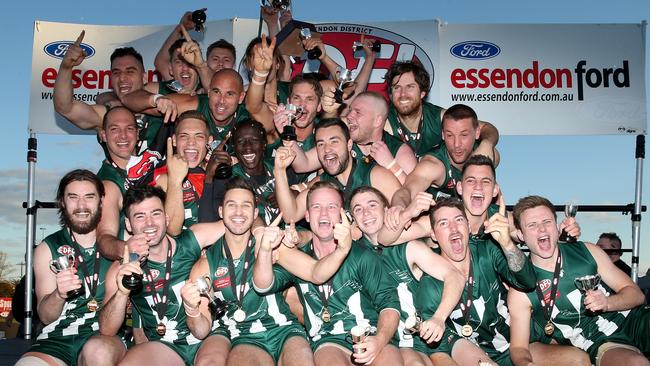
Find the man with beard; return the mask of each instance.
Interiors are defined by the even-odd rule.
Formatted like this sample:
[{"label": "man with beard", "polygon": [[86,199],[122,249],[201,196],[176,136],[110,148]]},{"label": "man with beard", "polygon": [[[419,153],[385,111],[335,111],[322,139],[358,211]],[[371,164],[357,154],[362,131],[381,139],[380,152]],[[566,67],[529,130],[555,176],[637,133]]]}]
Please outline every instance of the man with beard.
[{"label": "man with beard", "polygon": [[[317,365],[351,365],[355,364],[402,365],[401,358],[396,347],[390,343],[399,323],[399,300],[393,284],[385,278],[381,260],[366,246],[354,242],[348,256],[336,273],[327,283],[320,286],[311,282],[288,276],[271,268],[271,252],[260,252],[258,260],[265,263],[255,268],[255,285],[260,288],[270,287],[269,292],[275,292],[293,282],[296,286],[304,311],[305,326],[311,339],[311,345]],[[351,240],[349,226],[343,207],[343,194],[332,182],[318,182],[308,190],[307,201],[308,210],[305,215],[313,235],[312,241],[300,249],[317,260],[334,252],[343,240]],[[366,330],[367,337],[353,345],[345,339],[354,326]],[[370,336],[372,327],[376,327],[376,332]]]},{"label": "man with beard", "polygon": [[[411,146],[418,158],[431,151],[442,143],[443,137],[441,133],[443,116],[445,109],[424,101],[428,93],[430,82],[429,74],[419,63],[411,61],[393,63],[384,78],[387,82],[391,104],[388,116],[388,122],[386,127],[392,134]],[[479,128],[481,143],[477,150],[482,154],[491,156],[498,141],[498,132],[494,126],[486,122],[480,122]]]},{"label": "man with beard", "polygon": [[[314,363],[304,330],[291,313],[282,296],[282,291],[261,295],[253,289],[254,267],[258,267],[257,258],[261,253],[269,253],[276,249],[276,262],[290,269],[292,273],[308,281],[323,283],[334,274],[347,255],[351,242],[350,238],[331,255],[319,261],[299,251],[287,248],[282,242],[294,245],[286,242],[288,232],[278,229],[279,217],[267,228],[259,228],[258,237],[254,237],[251,231],[257,213],[253,189],[243,177],[236,177],[228,181],[223,205],[219,208],[226,230],[225,235],[206,251],[206,255],[192,268],[191,281],[186,283],[181,290],[185,311],[188,317],[188,326],[195,336],[206,341],[196,357],[196,364],[223,365],[228,354],[228,365],[272,365],[276,364],[308,366]],[[202,299],[195,281],[207,277],[216,297],[230,304],[223,314],[211,313],[207,299]]]},{"label": "man with beard", "polygon": [[[128,93],[148,87],[154,93],[158,89],[147,84],[147,76],[144,68],[142,56],[132,47],[117,48],[110,56],[111,66],[110,82],[113,88],[112,92],[99,97],[105,101],[98,104],[90,105],[73,98],[73,68],[80,65],[86,56],[80,45],[86,32],[82,31],[76,41],[69,46],[59,68],[53,91],[54,110],[79,128],[84,129],[95,129],[99,131],[102,127],[104,116],[110,108],[121,104],[120,100]],[[154,142],[164,120],[158,118],[143,117],[139,122],[140,135],[138,140],[142,141],[137,152],[139,153],[154,145],[154,149],[161,148]],[[165,116],[165,121],[169,121],[173,109],[168,101],[163,100],[158,103],[158,112]]]},{"label": "man with beard", "polygon": [[[203,94],[198,95],[172,94],[165,96],[151,93],[145,90],[141,90],[130,93],[122,98],[122,102],[131,109],[138,112],[145,112],[154,115],[160,115],[160,111],[155,109],[160,101],[170,101],[179,114],[188,110],[197,110],[203,114],[208,121],[211,136],[217,141],[222,141],[227,138],[232,128],[237,122],[247,118],[249,114],[242,103],[245,95],[242,78],[234,69],[222,69],[214,74],[211,80],[207,95]],[[272,123],[268,128],[273,129]]]},{"label": "man with beard", "polygon": [[[112,264],[106,276],[106,295],[108,299],[100,313],[99,328],[102,335],[116,335],[124,319],[127,302],[131,301],[135,311],[140,316],[142,328],[149,341],[130,348],[121,363],[140,365],[146,363],[172,365],[192,364],[196,352],[200,345],[200,341],[191,335],[187,327],[185,313],[181,308],[181,296],[180,291],[186,280],[194,263],[200,258],[202,249],[215,242],[224,232],[222,223],[197,224],[175,237],[169,236],[166,232],[168,221],[164,208],[165,193],[159,187],[145,186],[129,188],[124,197],[124,209],[126,217],[126,226],[135,240],[141,241],[144,248],[141,255],[130,258],[129,248],[124,247],[123,264],[117,261]],[[130,277],[134,275],[144,277],[141,287],[132,290],[125,288],[123,281],[123,277]]]},{"label": "man with beard", "polygon": [[[650,351],[649,331],[650,319],[650,309],[639,306],[644,303],[644,295],[628,276],[614,265],[604,251],[593,244],[580,242],[558,244],[559,232],[554,206],[545,198],[538,196],[529,196],[521,199],[514,207],[513,214],[518,236],[526,243],[531,252],[530,257],[534,267],[537,281],[535,291],[524,293],[511,288],[508,297],[508,304],[511,310],[512,346],[512,360],[516,365],[537,364],[541,357],[531,352],[530,341],[553,342],[574,346],[587,352],[595,365],[650,365],[642,353]],[[592,282],[590,287],[582,288],[578,286],[582,283]]]},{"label": "man with beard", "polygon": [[388,221],[389,225],[394,225],[397,219],[397,215],[402,211],[419,192],[427,191],[433,195],[435,199],[456,195],[456,182],[460,180],[463,166],[471,154],[479,154],[473,149],[480,132],[478,119],[474,111],[469,107],[461,104],[457,104],[448,109],[443,117],[442,130],[444,137],[444,144],[435,150],[424,155],[413,171],[407,178],[403,186],[395,195],[392,202],[393,211]]},{"label": "man with beard", "polygon": [[126,239],[124,231],[124,217],[121,212],[123,195],[129,187],[143,183],[150,177],[154,167],[162,157],[156,152],[147,151],[142,155],[135,158],[134,154],[138,140],[138,129],[134,115],[126,107],[118,106],[108,111],[104,116],[104,124],[98,135],[107,147],[107,156],[97,174],[103,183],[106,195],[103,201],[103,216],[97,228],[98,244],[101,252],[105,257],[112,260],[120,258],[123,252],[124,240]]},{"label": "man with beard", "polygon": [[[491,235],[492,239],[479,240],[475,238],[470,240],[469,226],[462,202],[456,198],[439,200],[430,211],[429,216],[433,230],[430,237],[440,245],[442,256],[453,264],[466,278],[466,286],[460,302],[450,316],[447,324],[450,335],[431,347],[429,352],[446,352],[460,365],[475,365],[480,361],[503,365],[511,365],[509,355],[509,342],[508,311],[504,304],[507,288],[503,281],[507,282],[508,286],[529,289],[534,286],[534,270],[529,260],[512,242],[505,213],[505,203],[501,199],[499,203],[499,210],[486,221],[484,229],[485,233]],[[550,365],[583,364],[585,360],[584,353],[575,351],[569,347],[551,346],[537,343],[531,350],[539,356],[544,355],[543,359],[535,359],[541,364]],[[424,318],[428,318],[437,308],[443,285],[439,280],[423,275],[416,299],[416,306]]]},{"label": "man with beard", "polygon": [[390,134],[383,129],[388,113],[388,105],[380,93],[367,91],[358,95],[351,104],[349,113],[345,117],[350,130],[350,134],[359,152],[356,157],[359,162],[375,163],[389,170],[403,183],[407,175],[411,173],[417,164],[417,160],[411,147]]},{"label": "man with beard", "polygon": [[[97,309],[102,306],[105,294],[104,282],[106,273],[111,263],[99,255],[96,245],[96,227],[100,219],[104,194],[104,188],[101,181],[92,172],[85,170],[75,170],[66,174],[60,182],[57,192],[60,220],[63,227],[60,231],[46,237],[34,252],[35,285],[38,304],[37,308],[41,321],[46,325],[28,352],[16,364],[21,366],[38,365],[116,365],[126,351],[120,339],[114,335],[110,336],[95,335],[98,325]],[[51,261],[60,258],[72,266],[55,274]]]},{"label": "man with beard", "polygon": [[[353,143],[352,143],[347,125],[339,119],[332,118],[320,121],[316,126],[315,136],[318,158],[324,169],[323,173],[310,182],[310,185],[318,181],[328,181],[334,183],[344,194],[344,208],[349,206],[349,198],[353,190],[360,186],[373,186],[390,199],[399,188],[400,184],[396,177],[386,169],[377,165],[359,164],[356,160],[349,158]],[[290,148],[282,147],[277,150],[275,161],[274,174],[276,181],[276,195],[279,207],[283,213],[286,221],[297,221],[304,217],[306,210],[306,201],[307,191],[301,191],[295,199],[289,188],[286,171],[296,154]]]}]

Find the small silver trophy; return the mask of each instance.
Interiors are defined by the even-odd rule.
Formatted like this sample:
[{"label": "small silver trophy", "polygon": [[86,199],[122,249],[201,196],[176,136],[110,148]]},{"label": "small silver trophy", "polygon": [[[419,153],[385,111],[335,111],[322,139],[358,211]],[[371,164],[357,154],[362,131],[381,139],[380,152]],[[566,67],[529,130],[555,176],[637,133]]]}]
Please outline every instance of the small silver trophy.
[{"label": "small silver trophy", "polygon": [[335,99],[337,103],[342,104],[343,102],[343,91],[348,85],[354,81],[351,70],[344,68],[340,68],[337,73],[338,78],[338,85],[335,91]]},{"label": "small silver trophy", "polygon": [[405,320],[404,324],[405,324],[404,334],[411,335],[417,333],[419,333],[422,320],[420,316],[416,313],[409,315],[409,317]]},{"label": "small silver trophy", "polygon": [[291,125],[305,113],[303,107],[291,104],[287,104],[286,108],[288,115],[289,124],[285,125],[280,135],[281,139],[287,141],[297,141],[297,136],[296,132],[295,127]]},{"label": "small silver trophy", "polygon": [[[50,261],[49,265],[51,270],[56,274],[57,274],[69,268],[73,268],[75,265],[75,258],[74,254],[70,253],[71,254],[61,256],[54,259]],[[71,299],[81,295],[85,293],[84,285],[76,289],[71,290],[67,292],[67,298]]]},{"label": "small silver trophy", "polygon": [[590,290],[593,290],[597,288],[601,281],[601,277],[599,273],[594,275],[588,275],[575,278],[574,282],[577,288],[584,294]]},{"label": "small silver trophy", "polygon": [[[571,217],[575,217],[578,211],[579,206],[575,203],[573,202],[565,205],[565,209],[564,211],[567,218]],[[572,236],[567,233],[566,229],[563,229],[558,240],[564,242],[576,242],[577,238]]]},{"label": "small silver trophy", "polygon": [[212,282],[209,276],[206,276],[196,279],[195,284],[200,294],[207,297],[209,301],[208,306],[215,319],[219,319],[226,313],[228,306],[225,302],[215,296],[211,282]]},{"label": "small silver trophy", "polygon": [[[315,47],[307,51],[307,58],[310,60],[314,60],[319,58],[322,54],[322,53],[320,49],[321,48]],[[300,38],[303,40],[307,40],[312,38],[311,30],[308,28],[301,28],[300,31]]]},{"label": "small silver trophy", "polygon": [[[122,277],[122,285],[127,289],[131,291],[138,292],[142,289],[143,285],[143,275],[139,273],[132,273]],[[133,252],[129,253],[128,263],[136,263],[140,261],[140,254]]]},{"label": "small silver trophy", "polygon": [[[348,335],[351,340],[353,344],[358,344],[364,342],[369,335],[371,334],[372,330],[371,326],[356,325],[349,331]],[[357,354],[365,352],[365,349],[354,348],[352,352]]]}]

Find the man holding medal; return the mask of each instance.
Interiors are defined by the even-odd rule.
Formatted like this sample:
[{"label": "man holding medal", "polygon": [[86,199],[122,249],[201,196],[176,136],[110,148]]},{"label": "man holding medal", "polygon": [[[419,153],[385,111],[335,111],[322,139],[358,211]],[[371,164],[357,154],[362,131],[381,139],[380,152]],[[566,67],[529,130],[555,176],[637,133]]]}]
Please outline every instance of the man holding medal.
[{"label": "man holding medal", "polygon": [[[224,232],[222,222],[212,223],[196,224],[176,237],[169,236],[166,231],[169,219],[164,210],[165,193],[159,187],[139,186],[128,189],[124,198],[124,209],[126,216],[126,228],[132,233],[132,238],[144,246],[139,253],[129,253],[129,246],[124,246],[123,263],[114,262],[106,277],[106,295],[108,299],[100,314],[99,325],[100,333],[104,335],[113,335],[117,333],[124,319],[127,303],[130,299],[136,313],[140,315],[142,328],[149,341],[132,347],[122,360],[122,364],[143,364],[147,362],[154,364],[177,365],[192,364],[196,352],[201,342],[191,334],[187,326],[185,313],[181,307],[181,289],[189,275],[191,268],[200,257],[203,248],[215,242]],[[133,277],[143,277],[141,284],[134,286],[127,281]]]},{"label": "man holding medal", "polygon": [[98,309],[102,307],[105,292],[104,283],[106,273],[111,263],[99,255],[96,244],[96,227],[101,215],[104,190],[102,183],[92,172],[85,170],[74,170],[65,175],[60,182],[57,192],[57,199],[62,229],[44,239],[34,252],[35,285],[39,317],[45,326],[28,352],[18,361],[17,365],[76,365],[114,365],[121,359],[126,350],[118,336],[104,336],[96,335],[98,324]]},{"label": "man holding medal", "polygon": [[540,357],[533,352],[529,341],[552,342],[574,346],[587,352],[595,365],[650,365],[642,353],[650,351],[649,331],[650,309],[640,306],[645,300],[642,292],[625,273],[616,267],[602,249],[590,243],[558,243],[559,233],[554,206],[547,199],[537,196],[529,196],[519,200],[513,211],[517,234],[529,247],[537,281],[535,290],[526,294],[511,288],[508,295],[508,305],[511,311],[511,352],[513,363],[517,365],[537,364]]}]

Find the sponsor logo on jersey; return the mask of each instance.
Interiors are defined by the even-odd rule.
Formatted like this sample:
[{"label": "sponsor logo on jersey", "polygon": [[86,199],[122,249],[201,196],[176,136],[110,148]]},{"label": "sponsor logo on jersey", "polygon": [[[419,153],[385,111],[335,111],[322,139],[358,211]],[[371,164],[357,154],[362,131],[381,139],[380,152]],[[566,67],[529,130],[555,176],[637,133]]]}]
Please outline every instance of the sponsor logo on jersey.
[{"label": "sponsor logo on jersey", "polygon": [[215,272],[214,275],[216,277],[221,277],[227,274],[228,272],[228,267],[218,267]]},{"label": "sponsor logo on jersey", "polygon": [[58,253],[62,255],[74,254],[74,249],[72,246],[68,245],[61,245],[57,250]]}]

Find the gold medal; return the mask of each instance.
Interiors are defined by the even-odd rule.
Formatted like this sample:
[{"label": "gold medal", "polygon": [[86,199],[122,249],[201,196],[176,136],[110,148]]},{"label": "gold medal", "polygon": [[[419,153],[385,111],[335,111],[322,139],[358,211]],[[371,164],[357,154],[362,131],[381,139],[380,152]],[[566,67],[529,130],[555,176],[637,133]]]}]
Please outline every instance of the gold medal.
[{"label": "gold medal", "polygon": [[233,314],[233,319],[237,322],[242,322],[246,319],[246,315],[245,311],[240,308],[238,308]]},{"label": "gold medal", "polygon": [[548,321],[546,325],[544,327],[544,331],[547,336],[551,336],[554,332],[555,327],[553,323],[550,321]]},{"label": "gold medal", "polygon": [[327,323],[330,322],[331,318],[331,316],[327,308],[324,308],[322,312],[321,317],[322,320]]},{"label": "gold medal", "polygon": [[164,336],[166,332],[166,326],[162,322],[157,325],[156,331],[160,336]]},{"label": "gold medal", "polygon": [[88,301],[87,306],[88,310],[92,312],[95,312],[98,308],[99,306],[97,300],[94,298],[92,298]]},{"label": "gold medal", "polygon": [[371,155],[367,155],[363,157],[363,161],[367,164],[371,164],[374,160]]},{"label": "gold medal", "polygon": [[467,324],[466,323],[463,327],[462,325],[461,335],[464,337],[470,337],[473,333],[473,329],[471,325]]}]

